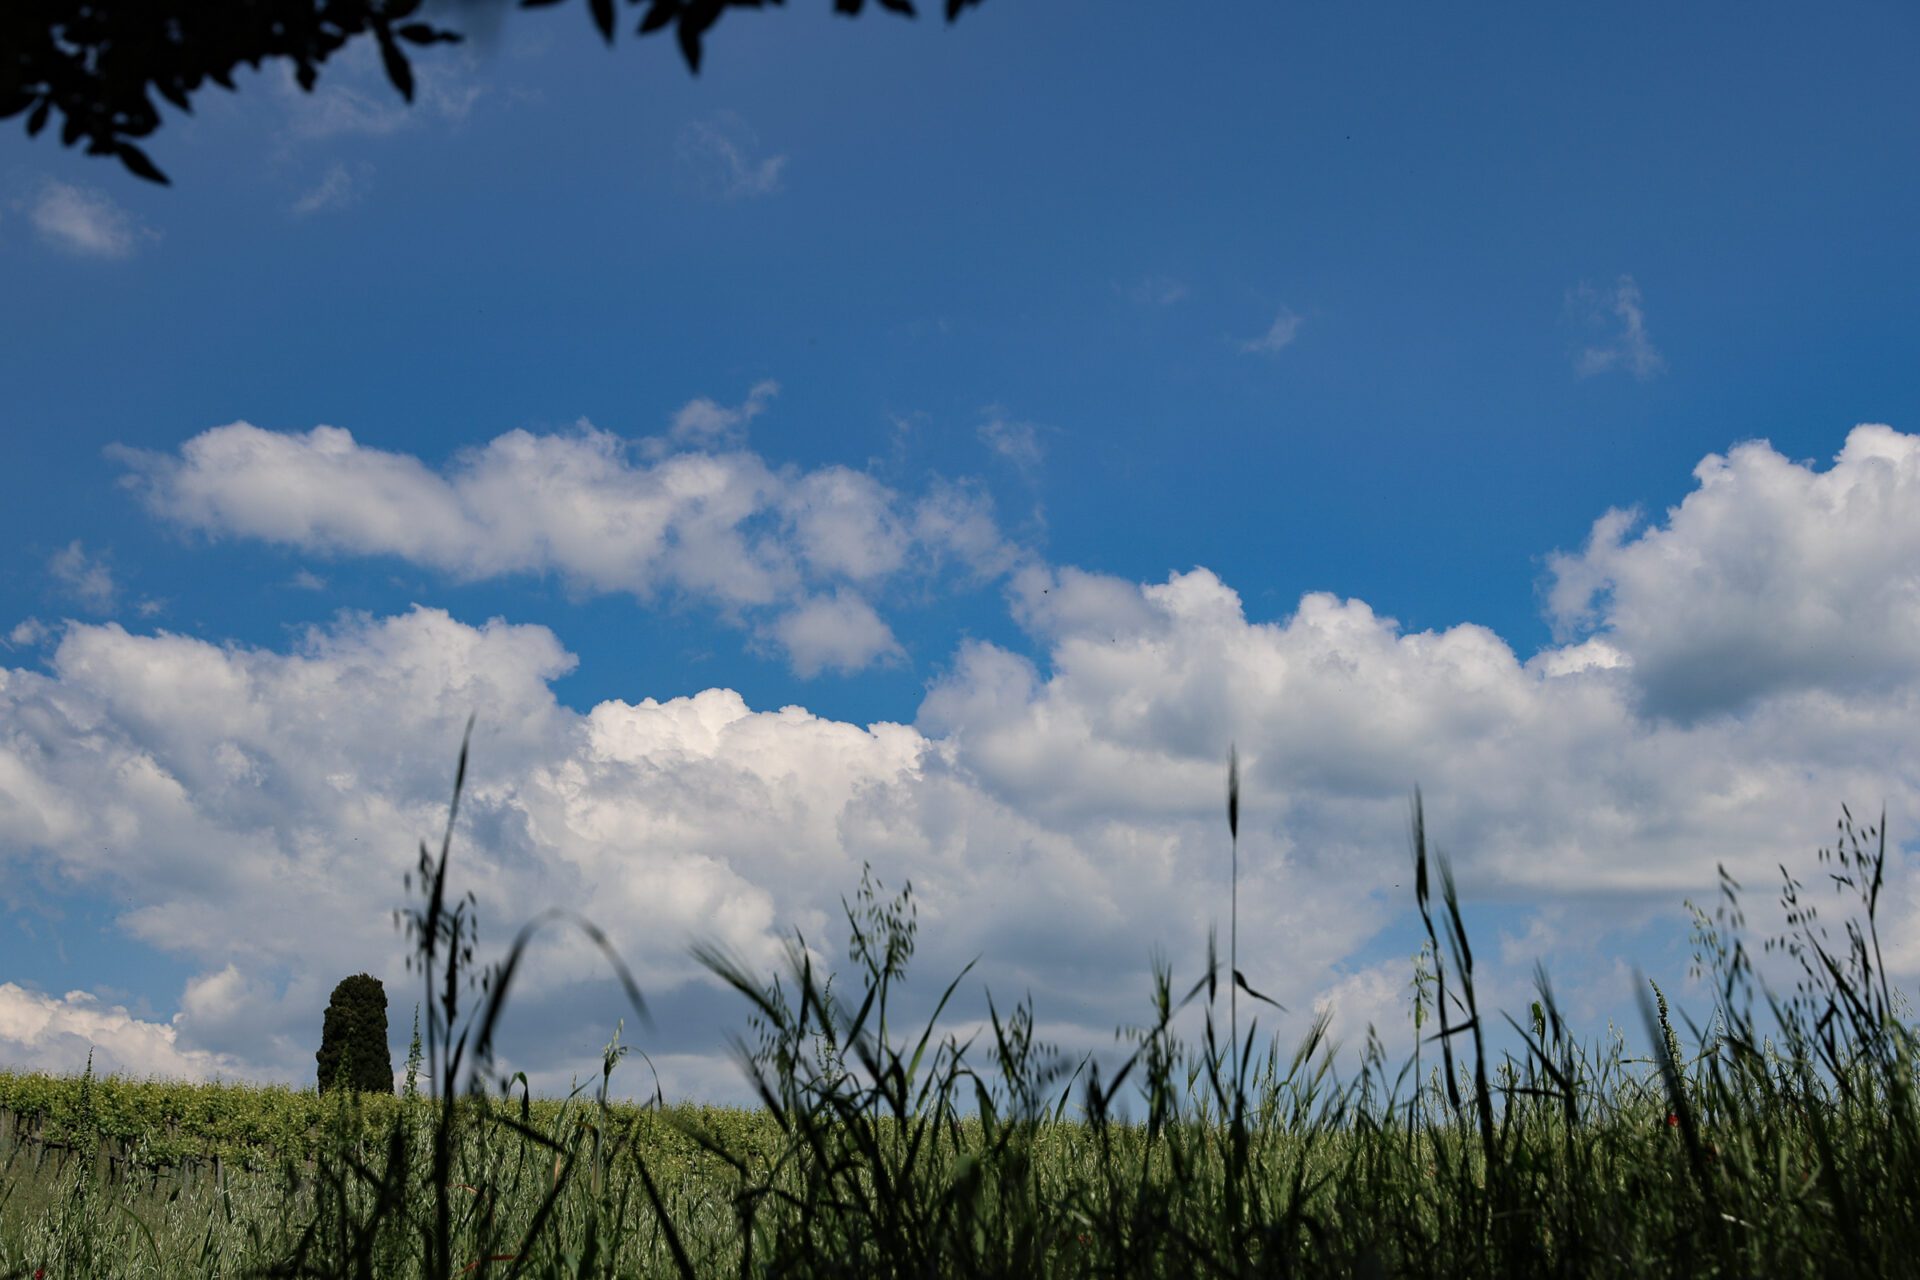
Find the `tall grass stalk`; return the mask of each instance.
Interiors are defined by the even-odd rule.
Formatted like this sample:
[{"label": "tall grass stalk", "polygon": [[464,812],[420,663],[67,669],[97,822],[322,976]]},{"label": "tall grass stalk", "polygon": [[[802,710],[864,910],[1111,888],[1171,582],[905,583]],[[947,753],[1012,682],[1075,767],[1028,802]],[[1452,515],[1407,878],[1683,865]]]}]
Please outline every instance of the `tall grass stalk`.
[{"label": "tall grass stalk", "polygon": [[[1448,859],[1439,854],[1435,901],[1421,793],[1411,801],[1415,896],[1427,941],[1415,968],[1415,1052],[1391,1079],[1372,1029],[1357,1080],[1341,1083],[1323,1010],[1289,1054],[1237,1029],[1237,992],[1267,1003],[1237,968],[1238,751],[1227,764],[1232,891],[1226,1044],[1215,1034],[1219,967],[1211,932],[1205,969],[1178,999],[1171,965],[1155,957],[1146,1023],[1121,1032],[1134,1047],[1114,1069],[1039,1042],[1030,999],[1004,1012],[988,992],[990,1069],[968,1063],[976,1040],[935,1033],[970,964],[944,988],[923,1026],[898,1040],[891,1014],[915,947],[911,884],[892,894],[867,871],[846,911],[852,984],[841,988],[796,931],[770,981],[711,944],[694,955],[747,1004],[752,1037],[732,1044],[759,1105],[753,1113],[666,1106],[657,1082],[646,1106],[615,1106],[609,1096],[624,1020],[607,1043],[594,1105],[533,1099],[524,1072],[489,1083],[493,1040],[522,951],[551,911],[521,929],[504,961],[482,975],[480,1016],[459,1027],[461,969],[470,970],[478,926],[446,893],[451,838],[466,773],[469,721],[437,861],[420,845],[422,909],[406,916],[426,985],[427,1096],[311,1098],[319,1129],[257,1166],[230,1160],[217,1182],[162,1187],[157,1176],[102,1182],[89,1144],[138,1109],[133,1092],[112,1081],[0,1077],[0,1106],[37,1117],[35,1133],[10,1144],[0,1185],[0,1275],[414,1277],[1246,1277],[1276,1275],[1863,1276],[1914,1274],[1920,1254],[1920,1057],[1887,978],[1875,921],[1885,872],[1885,813],[1877,855],[1845,851],[1820,856],[1866,911],[1835,944],[1790,875],[1782,890],[1802,982],[1784,1003],[1766,990],[1782,1043],[1758,1036],[1751,1014],[1752,971],[1730,876],[1715,919],[1693,907],[1699,971],[1715,977],[1713,1032],[1686,1048],[1654,980],[1638,985],[1651,1057],[1582,1049],[1566,1025],[1543,969],[1526,1025],[1502,1014],[1523,1048],[1492,1063],[1470,945]],[[595,925],[573,917],[615,965],[643,1028],[648,1010],[626,967]],[[1173,1023],[1198,1004],[1200,1042],[1182,1044]],[[1145,1105],[1139,1119],[1122,1119],[1121,1092],[1131,1086]],[[1423,1077],[1422,1045],[1438,1040],[1442,1064]],[[41,1163],[51,1141],[73,1146],[73,1159]]]}]

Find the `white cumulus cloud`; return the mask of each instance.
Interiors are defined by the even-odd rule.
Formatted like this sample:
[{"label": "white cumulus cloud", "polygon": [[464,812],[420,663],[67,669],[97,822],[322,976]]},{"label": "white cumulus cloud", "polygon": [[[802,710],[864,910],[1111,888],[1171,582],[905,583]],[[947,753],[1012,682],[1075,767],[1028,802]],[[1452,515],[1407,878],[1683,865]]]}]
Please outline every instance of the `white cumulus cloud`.
[{"label": "white cumulus cloud", "polygon": [[811,676],[826,668],[848,673],[864,669],[879,660],[898,657],[903,653],[889,628],[867,601],[844,589],[831,596],[808,600],[776,620],[773,632],[787,652],[798,675]]},{"label": "white cumulus cloud", "polygon": [[1630,539],[1638,513],[1613,509],[1595,521],[1585,549],[1551,556],[1550,615],[1563,636],[1588,628],[1627,665],[1649,713],[1686,719],[1740,710],[1781,691],[1824,691],[1836,696],[1895,694],[1920,675],[1920,438],[1871,424],[1854,427],[1830,469],[1821,472],[1781,456],[1766,441],[1749,441],[1705,458],[1693,471],[1699,485],[1659,524]]},{"label": "white cumulus cloud", "polygon": [[917,499],[844,467],[776,468],[745,447],[742,430],[774,393],[762,382],[739,407],[698,399],[676,413],[668,435],[634,443],[584,424],[572,434],[507,433],[435,470],[414,457],[362,445],[345,429],[323,425],[304,433],[273,432],[242,422],[202,432],[173,455],[116,449],[151,512],[183,527],[280,543],[311,553],[395,556],[470,580],[517,573],[557,573],[582,592],[625,592],[647,602],[664,590],[699,599],[751,624],[755,611],[796,612],[778,630],[815,638],[802,646],[829,667],[862,650],[876,658],[894,651],[889,638],[845,614],[839,633],[867,639],[822,649],[819,608],[801,607],[821,593],[953,563],[979,578],[1003,572],[1018,554],[999,535],[984,495],[937,483]]},{"label": "white cumulus cloud", "polygon": [[89,992],[75,990],[54,998],[8,982],[0,983],[0,1052],[15,1072],[73,1075],[91,1059],[97,1077],[113,1075],[132,1080],[152,1078],[206,1081],[221,1077],[230,1081],[248,1078],[249,1061],[214,1052],[181,1047],[175,1026],[143,1020],[122,1005],[105,1005]]},{"label": "white cumulus cloud", "polygon": [[[1545,960],[1578,1026],[1632,998],[1618,940],[1651,920],[1685,930],[1681,898],[1709,899],[1718,863],[1749,887],[1750,931],[1763,935],[1775,864],[1805,870],[1842,805],[1887,808],[1892,856],[1881,923],[1895,980],[1920,976],[1920,902],[1903,848],[1920,816],[1919,672],[1900,647],[1920,556],[1902,553],[1915,437],[1863,427],[1819,476],[1752,444],[1701,463],[1697,492],[1639,541],[1607,536],[1581,554],[1596,591],[1557,598],[1596,634],[1522,658],[1473,622],[1412,634],[1362,601],[1314,592],[1282,618],[1250,618],[1238,592],[1204,567],[1143,583],[1066,566],[1027,565],[1009,580],[1009,605],[1034,650],[965,641],[928,691],[912,723],[845,724],[796,706],[757,710],[731,689],[565,708],[551,690],[575,661],[546,627],[462,621],[426,607],[388,618],[346,614],[282,651],[70,622],[42,672],[0,667],[0,863],[133,902],[115,923],[128,938],[193,964],[170,1023],[101,1016],[89,1000],[0,988],[0,1058],[78,1071],[83,1042],[105,1044],[126,1069],[306,1082],[330,985],[363,968],[386,981],[402,1047],[418,980],[389,921],[416,843],[443,821],[455,745],[469,712],[480,716],[452,863],[454,892],[472,888],[493,959],[510,931],[549,904],[582,912],[606,930],[643,985],[657,1024],[643,1035],[670,1095],[740,1098],[721,1038],[745,1017],[686,956],[691,939],[713,936],[768,973],[787,930],[801,928],[824,964],[838,959],[840,904],[866,863],[891,887],[911,879],[920,908],[920,1009],[969,958],[982,957],[952,1013],[954,1026],[1031,991],[1044,1038],[1110,1054],[1115,1025],[1143,1020],[1155,947],[1189,980],[1227,907],[1224,748],[1241,751],[1240,964],[1251,982],[1297,1012],[1263,1021],[1292,1042],[1316,1004],[1330,1008],[1351,1044],[1374,1021],[1393,1056],[1410,1048],[1403,938],[1382,933],[1411,907],[1407,801],[1422,786],[1430,837],[1453,858],[1465,904],[1518,903],[1517,925],[1480,936],[1482,1007],[1523,1011],[1535,958]],[[525,957],[503,1033],[502,1064],[554,1095],[594,1063],[624,1005],[599,952],[576,933],[549,930]],[[1646,672],[1704,644],[1744,680],[1726,714],[1685,719],[1648,713]],[[1827,613],[1885,625],[1872,688],[1806,641],[1841,635]],[[1881,561],[1854,572],[1836,569],[1879,541]],[[852,608],[820,630],[828,649]],[[1683,591],[1701,610],[1663,611]]]}]

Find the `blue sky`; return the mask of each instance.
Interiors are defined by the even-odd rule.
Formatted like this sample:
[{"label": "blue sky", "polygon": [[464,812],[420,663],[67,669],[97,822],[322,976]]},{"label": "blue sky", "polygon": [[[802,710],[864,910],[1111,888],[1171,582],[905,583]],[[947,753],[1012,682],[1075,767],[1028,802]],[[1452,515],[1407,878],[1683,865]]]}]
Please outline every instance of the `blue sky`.
[{"label": "blue sky", "polygon": [[[1613,7],[1590,14],[1413,6],[988,4],[959,21],[834,20],[820,3],[724,20],[695,79],[663,40],[600,47],[583,11],[513,12],[462,50],[422,53],[420,100],[404,109],[366,56],[331,64],[312,98],[272,66],[170,118],[148,150],[174,181],[162,190],[12,127],[0,135],[0,546],[1,1064],[173,1075],[309,1082],[327,991],[350,971],[384,978],[399,1062],[418,988],[390,922],[416,839],[437,829],[465,716],[475,711],[474,802],[454,859],[494,948],[544,905],[572,906],[608,929],[657,1005],[647,1047],[671,1095],[739,1099],[721,1036],[744,1016],[685,956],[690,939],[715,935],[769,971],[792,927],[837,960],[862,861],[921,901],[921,972],[935,988],[974,955],[1001,1005],[1031,990],[1042,1034],[1071,1049],[1110,1049],[1115,1025],[1144,1018],[1151,947],[1191,975],[1228,900],[1221,795],[1229,741],[1246,761],[1241,967],[1288,1003],[1287,1044],[1326,1001],[1344,1038],[1405,1046],[1414,933],[1405,827],[1416,783],[1488,947],[1491,998],[1519,1010],[1540,957],[1588,1034],[1634,1018],[1634,964],[1685,990],[1687,898],[1708,905],[1724,861],[1761,925],[1782,863],[1810,876],[1844,802],[1904,849],[1920,806],[1920,254],[1920,97],[1908,65],[1920,22],[1904,5]],[[595,951],[555,933],[503,1054],[548,1093],[589,1072],[624,1005]],[[1899,878],[1881,922],[1898,973],[1920,971],[1914,891]]]}]

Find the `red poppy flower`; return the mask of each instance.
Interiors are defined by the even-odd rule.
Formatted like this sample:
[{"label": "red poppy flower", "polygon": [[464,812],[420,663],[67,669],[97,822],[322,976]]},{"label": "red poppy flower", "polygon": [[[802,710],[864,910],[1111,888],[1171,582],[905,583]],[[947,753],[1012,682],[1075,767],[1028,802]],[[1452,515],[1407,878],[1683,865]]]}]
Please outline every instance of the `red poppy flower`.
[{"label": "red poppy flower", "polygon": [[1667,1117],[1667,1124],[1671,1127],[1675,1127],[1679,1125],[1679,1120],[1676,1114],[1670,1113]]}]

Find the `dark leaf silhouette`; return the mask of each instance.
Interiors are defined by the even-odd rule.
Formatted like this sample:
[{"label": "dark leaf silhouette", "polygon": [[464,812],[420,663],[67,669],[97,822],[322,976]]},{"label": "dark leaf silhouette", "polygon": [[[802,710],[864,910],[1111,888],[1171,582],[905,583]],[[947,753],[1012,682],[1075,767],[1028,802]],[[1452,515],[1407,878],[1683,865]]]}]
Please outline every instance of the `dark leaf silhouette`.
[{"label": "dark leaf silhouette", "polygon": [[[27,111],[26,132],[36,137],[58,112],[63,146],[84,143],[89,154],[117,156],[130,171],[152,182],[167,180],[134,141],[151,136],[162,122],[153,95],[183,111],[191,111],[191,98],[209,82],[234,92],[234,69],[290,60],[301,89],[312,92],[327,61],[349,44],[371,35],[378,46],[387,77],[404,99],[413,100],[414,71],[401,47],[460,42],[460,33],[418,18],[425,0],[150,0],[109,4],[94,0],[0,0],[0,119]],[[688,70],[699,72],[704,38],[728,9],[779,6],[784,0],[627,0],[643,12],[636,34],[649,35],[671,27]],[[606,41],[613,42],[618,0],[586,0],[590,20]],[[915,13],[910,0],[877,0],[881,8],[908,17]],[[835,0],[834,9],[849,15],[860,14],[864,0]],[[948,21],[978,0],[946,0]],[[548,8],[567,0],[516,0],[520,8]]]},{"label": "dark leaf silhouette", "polygon": [[391,29],[385,22],[376,22],[375,29],[385,71],[390,81],[405,100],[412,103],[414,89],[414,80],[410,65],[398,46]]},{"label": "dark leaf silhouette", "polygon": [[[178,85],[164,82],[155,84],[156,89],[169,102],[183,111],[190,114],[192,109],[190,101]],[[302,86],[310,89],[313,77],[311,69],[303,66],[300,70],[306,73],[306,79]]]},{"label": "dark leaf silhouette", "polygon": [[169,180],[153,163],[138,146],[129,142],[122,142],[116,147],[119,157],[126,168],[137,176],[162,185],[169,185]]},{"label": "dark leaf silhouette", "polygon": [[615,11],[614,0],[590,0],[590,8],[593,21],[605,41],[610,44],[614,41]]},{"label": "dark leaf silhouette", "polygon": [[1278,1009],[1285,1011],[1284,1007],[1269,997],[1251,988],[1240,971],[1236,969],[1233,974],[1234,983],[1239,989],[1244,991],[1252,997],[1269,1004]]},{"label": "dark leaf silhouette", "polygon": [[676,32],[678,44],[691,73],[698,73],[702,55],[701,39],[718,18],[725,0],[695,0],[681,11]]},{"label": "dark leaf silhouette", "polygon": [[440,31],[427,23],[415,22],[402,25],[396,29],[396,35],[410,43],[421,45],[430,45],[436,43],[453,43],[458,41],[458,37],[452,33]]}]

